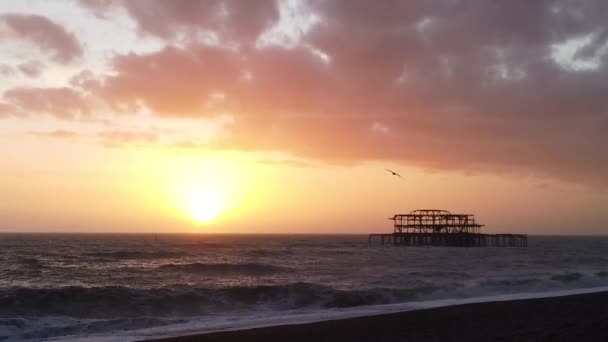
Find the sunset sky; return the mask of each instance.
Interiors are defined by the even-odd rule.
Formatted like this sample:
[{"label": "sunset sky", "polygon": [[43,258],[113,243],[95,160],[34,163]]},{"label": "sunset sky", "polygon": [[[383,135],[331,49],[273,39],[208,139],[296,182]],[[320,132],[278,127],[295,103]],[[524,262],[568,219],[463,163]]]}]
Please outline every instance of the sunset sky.
[{"label": "sunset sky", "polygon": [[[0,231],[107,232],[296,233],[361,233],[391,231],[389,216],[421,208],[434,208],[476,214],[486,231],[555,234],[608,234],[608,1],[456,1],[238,1],[136,0],[46,1],[0,1]],[[405,180],[390,175],[385,168],[399,172]]]}]

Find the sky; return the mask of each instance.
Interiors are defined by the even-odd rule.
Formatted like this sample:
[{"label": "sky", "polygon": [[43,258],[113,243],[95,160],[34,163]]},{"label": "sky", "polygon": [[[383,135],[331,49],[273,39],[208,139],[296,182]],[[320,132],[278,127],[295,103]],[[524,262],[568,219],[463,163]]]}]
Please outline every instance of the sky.
[{"label": "sky", "polygon": [[[69,1],[0,1],[0,232],[300,233],[367,233],[392,231],[390,216],[422,208],[435,208],[476,215],[486,231],[538,234],[608,234],[608,3],[601,0],[480,1],[250,0],[169,1],[155,0],[111,0]],[[391,175],[385,168],[397,171],[403,179]]]}]

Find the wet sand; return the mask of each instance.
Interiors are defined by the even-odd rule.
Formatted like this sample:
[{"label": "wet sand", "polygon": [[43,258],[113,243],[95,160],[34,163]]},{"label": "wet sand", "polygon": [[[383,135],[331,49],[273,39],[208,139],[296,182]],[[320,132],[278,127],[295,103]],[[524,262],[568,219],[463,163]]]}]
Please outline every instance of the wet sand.
[{"label": "wet sand", "polygon": [[608,292],[559,297],[469,304],[399,313],[319,322],[315,323],[277,326],[193,335],[161,339],[156,341],[175,342],[190,342],[285,341],[289,342],[310,341],[314,342],[329,341],[333,342],[346,341],[489,341],[608,341]]}]

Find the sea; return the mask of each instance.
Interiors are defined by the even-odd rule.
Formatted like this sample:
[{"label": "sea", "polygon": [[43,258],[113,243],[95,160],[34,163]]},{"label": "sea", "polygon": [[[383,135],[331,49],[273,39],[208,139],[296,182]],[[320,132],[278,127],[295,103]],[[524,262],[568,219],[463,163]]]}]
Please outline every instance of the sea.
[{"label": "sea", "polygon": [[596,291],[608,289],[608,237],[552,236],[529,236],[529,247],[411,247],[369,244],[365,235],[241,235],[18,234],[0,234],[0,341],[127,341],[212,331],[279,324],[307,322],[482,301],[549,296]]}]

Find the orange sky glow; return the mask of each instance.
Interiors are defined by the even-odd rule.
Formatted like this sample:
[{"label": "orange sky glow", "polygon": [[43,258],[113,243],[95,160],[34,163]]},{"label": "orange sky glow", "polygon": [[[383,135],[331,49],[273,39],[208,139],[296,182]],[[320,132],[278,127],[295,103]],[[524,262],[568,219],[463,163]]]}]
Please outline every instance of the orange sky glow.
[{"label": "orange sky glow", "polygon": [[[454,3],[415,5],[406,1],[383,7],[372,1],[118,1],[47,1],[1,2],[0,8],[0,232],[307,233],[365,233],[391,231],[389,216],[421,208],[436,208],[475,214],[487,232],[517,232],[535,234],[608,234],[608,158],[606,82],[608,78],[608,44],[601,16],[566,3],[527,3],[533,9],[490,2],[471,7]],[[390,175],[384,168],[398,171],[405,180]],[[483,29],[488,22],[494,23],[492,30]]]}]

